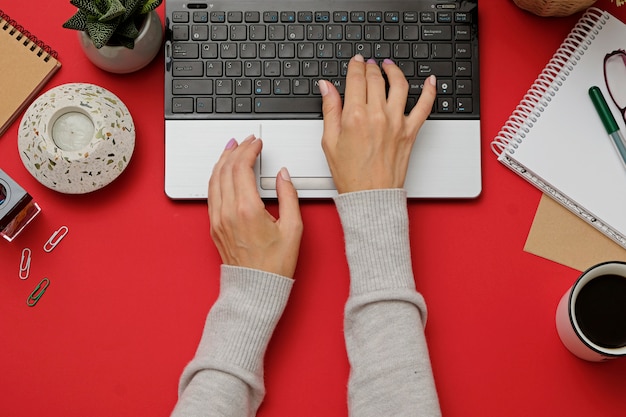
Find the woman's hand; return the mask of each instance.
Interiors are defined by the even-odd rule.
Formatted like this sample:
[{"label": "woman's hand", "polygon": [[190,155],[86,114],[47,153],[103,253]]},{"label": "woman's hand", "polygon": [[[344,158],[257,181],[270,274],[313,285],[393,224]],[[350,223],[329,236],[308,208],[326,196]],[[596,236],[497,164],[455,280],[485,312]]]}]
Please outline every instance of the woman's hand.
[{"label": "woman's hand", "polygon": [[323,80],[319,84],[323,99],[324,128],[322,142],[322,146],[336,186],[339,193],[386,188],[403,188],[412,147],[419,129],[431,112],[436,93],[436,81],[434,75],[427,79],[418,102],[408,116],[404,115],[409,85],[402,71],[390,60],[385,60],[382,65],[389,83],[388,95],[380,67],[372,60],[364,61],[362,56],[357,55],[349,62],[343,106],[340,95],[331,83]]},{"label": "woman's hand", "polygon": [[267,211],[258,193],[253,166],[262,148],[261,140],[249,135],[240,145],[233,139],[227,144],[226,148],[214,168],[209,184],[209,213],[211,225],[211,234],[224,264],[257,269],[293,278],[295,272],[303,227],[297,193],[285,168],[281,169],[276,178],[279,207],[279,219],[275,218]]}]

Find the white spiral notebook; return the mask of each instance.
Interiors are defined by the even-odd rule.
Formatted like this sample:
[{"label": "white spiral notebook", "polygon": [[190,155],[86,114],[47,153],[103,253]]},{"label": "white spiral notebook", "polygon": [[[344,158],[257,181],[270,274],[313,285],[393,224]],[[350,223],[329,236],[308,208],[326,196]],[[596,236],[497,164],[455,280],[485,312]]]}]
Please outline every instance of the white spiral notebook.
[{"label": "white spiral notebook", "polygon": [[604,57],[615,50],[626,49],[626,25],[610,13],[591,7],[582,16],[541,73],[491,144],[500,161],[515,172],[626,249],[626,172],[588,95],[588,88],[594,85],[600,87],[620,128],[626,130],[622,115],[610,99],[604,79]]}]

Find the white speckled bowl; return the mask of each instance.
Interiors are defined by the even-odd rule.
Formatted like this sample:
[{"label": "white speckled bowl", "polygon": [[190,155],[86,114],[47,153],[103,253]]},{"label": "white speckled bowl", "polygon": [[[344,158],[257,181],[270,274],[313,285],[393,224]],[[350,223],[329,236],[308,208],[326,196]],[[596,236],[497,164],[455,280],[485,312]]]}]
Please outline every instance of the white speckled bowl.
[{"label": "white speckled bowl", "polygon": [[[92,192],[109,184],[122,173],[130,161],[135,145],[135,130],[132,118],[127,108],[121,100],[109,91],[96,85],[81,83],[72,83],[59,86],[51,89],[36,99],[29,107],[21,121],[18,134],[18,147],[22,161],[29,172],[40,182],[49,188],[62,193],[73,194],[80,194]],[[70,112],[78,112],[90,118],[94,128],[94,134],[89,143],[77,150],[63,150],[53,141],[52,128],[58,117]]]}]

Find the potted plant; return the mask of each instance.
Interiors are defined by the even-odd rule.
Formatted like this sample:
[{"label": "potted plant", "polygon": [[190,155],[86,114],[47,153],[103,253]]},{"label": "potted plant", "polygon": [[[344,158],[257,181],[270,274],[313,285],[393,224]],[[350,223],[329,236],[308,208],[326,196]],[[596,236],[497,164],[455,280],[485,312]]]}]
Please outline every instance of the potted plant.
[{"label": "potted plant", "polygon": [[63,24],[64,28],[78,30],[80,44],[89,59],[97,66],[105,70],[116,73],[126,73],[135,71],[147,65],[160,51],[163,38],[163,31],[160,18],[155,9],[161,4],[163,0],[71,0],[70,3],[78,8],[77,12]]}]

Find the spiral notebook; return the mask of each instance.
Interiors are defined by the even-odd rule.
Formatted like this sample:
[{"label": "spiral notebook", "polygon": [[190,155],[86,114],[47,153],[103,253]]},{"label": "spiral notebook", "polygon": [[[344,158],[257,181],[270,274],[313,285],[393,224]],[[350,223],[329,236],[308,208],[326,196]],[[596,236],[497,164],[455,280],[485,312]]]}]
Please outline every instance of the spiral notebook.
[{"label": "spiral notebook", "polygon": [[[605,55],[615,50],[626,48],[626,25],[614,16],[597,8],[590,8],[582,16],[541,73],[491,144],[492,149],[502,163],[617,243],[626,249],[626,172],[588,95],[588,88],[594,85],[599,86],[608,100],[603,68]],[[610,101],[611,110],[621,129],[625,129],[623,118],[616,106]]]},{"label": "spiral notebook", "polygon": [[0,90],[1,94],[0,101],[0,135],[2,135],[29,104],[52,76],[61,66],[56,53],[9,17],[0,10]]}]

